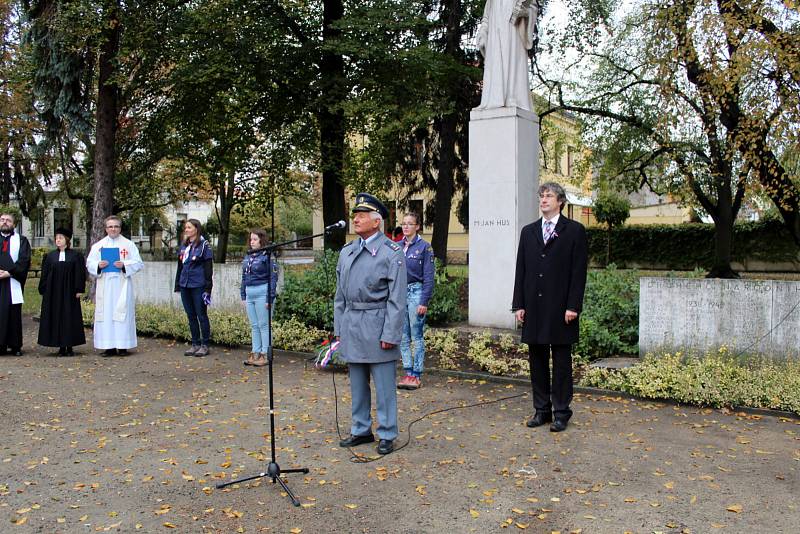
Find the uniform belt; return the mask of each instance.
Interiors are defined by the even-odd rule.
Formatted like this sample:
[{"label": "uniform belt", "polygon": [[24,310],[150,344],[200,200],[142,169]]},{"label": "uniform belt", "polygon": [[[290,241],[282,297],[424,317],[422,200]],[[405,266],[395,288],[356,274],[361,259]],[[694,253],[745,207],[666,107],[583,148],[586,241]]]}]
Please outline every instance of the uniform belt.
[{"label": "uniform belt", "polygon": [[385,301],[380,302],[353,302],[349,303],[347,307],[352,310],[363,310],[382,309],[388,307]]}]

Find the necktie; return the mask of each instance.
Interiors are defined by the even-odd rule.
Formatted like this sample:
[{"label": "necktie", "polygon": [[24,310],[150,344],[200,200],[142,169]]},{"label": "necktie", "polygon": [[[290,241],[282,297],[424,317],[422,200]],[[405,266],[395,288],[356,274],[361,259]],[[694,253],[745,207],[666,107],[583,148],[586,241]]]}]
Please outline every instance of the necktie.
[{"label": "necktie", "polygon": [[544,226],[544,232],[543,239],[544,237],[544,242],[546,245],[551,238],[553,233],[553,223],[550,221],[545,221]]}]

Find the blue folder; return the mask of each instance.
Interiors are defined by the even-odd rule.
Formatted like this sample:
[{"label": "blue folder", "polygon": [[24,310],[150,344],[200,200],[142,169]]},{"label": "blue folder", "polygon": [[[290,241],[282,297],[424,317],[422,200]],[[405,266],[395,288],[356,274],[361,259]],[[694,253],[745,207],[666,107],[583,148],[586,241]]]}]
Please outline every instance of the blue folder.
[{"label": "blue folder", "polygon": [[101,271],[104,272],[119,272],[122,270],[114,266],[114,262],[120,260],[120,252],[119,248],[115,247],[101,247],[100,251],[101,255],[101,260],[105,260],[110,263]]}]

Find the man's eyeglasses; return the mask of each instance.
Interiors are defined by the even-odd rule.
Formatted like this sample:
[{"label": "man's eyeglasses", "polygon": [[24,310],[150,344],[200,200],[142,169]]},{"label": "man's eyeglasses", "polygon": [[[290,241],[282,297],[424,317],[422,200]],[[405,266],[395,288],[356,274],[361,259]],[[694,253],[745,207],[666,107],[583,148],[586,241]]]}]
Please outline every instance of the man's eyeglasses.
[{"label": "man's eyeglasses", "polygon": [[121,226],[119,225],[110,225],[105,228],[108,229],[121,228]]}]

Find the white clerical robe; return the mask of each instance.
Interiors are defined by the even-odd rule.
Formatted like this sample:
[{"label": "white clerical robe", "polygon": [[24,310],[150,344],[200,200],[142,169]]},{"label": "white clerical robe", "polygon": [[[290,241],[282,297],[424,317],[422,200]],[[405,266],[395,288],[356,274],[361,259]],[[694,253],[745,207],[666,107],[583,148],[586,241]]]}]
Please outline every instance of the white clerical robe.
[{"label": "white clerical robe", "polygon": [[[93,245],[87,257],[87,269],[90,275],[97,280],[95,300],[94,345],[96,349],[129,349],[137,346],[134,290],[132,276],[144,267],[138,249],[134,243],[121,236],[113,239],[107,236]],[[125,266],[125,272],[103,272],[98,276],[98,265],[101,260],[101,248],[120,248],[120,259]]]},{"label": "white clerical robe", "polygon": [[477,36],[478,47],[485,60],[481,102],[477,109],[486,109],[502,107],[516,107],[531,111],[529,82],[528,78],[529,66],[527,52],[534,44],[538,11],[534,0],[487,0]]}]

